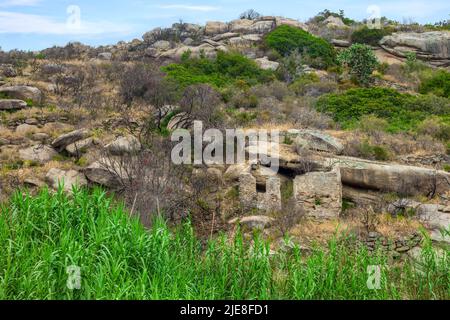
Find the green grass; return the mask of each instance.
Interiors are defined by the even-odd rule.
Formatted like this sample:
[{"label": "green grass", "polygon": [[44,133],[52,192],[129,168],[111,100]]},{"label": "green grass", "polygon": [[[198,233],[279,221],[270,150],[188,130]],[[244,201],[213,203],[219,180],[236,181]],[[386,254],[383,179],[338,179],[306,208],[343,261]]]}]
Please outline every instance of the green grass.
[{"label": "green grass", "polygon": [[[97,188],[91,192],[75,190],[70,198],[60,191],[54,194],[44,189],[35,197],[18,192],[12,198],[9,204],[1,208],[0,223],[0,299],[399,299],[410,298],[433,299],[446,299],[450,298],[448,252],[441,258],[437,258],[429,246],[425,250],[421,274],[414,271],[411,264],[395,265],[388,264],[386,257],[381,254],[370,255],[365,249],[352,250],[347,242],[332,240],[326,248],[315,247],[309,255],[305,255],[296,246],[291,254],[270,255],[268,244],[255,235],[252,246],[239,235],[233,239],[222,236],[206,243],[198,241],[189,222],[172,231],[162,220],[156,220],[151,229],[147,230],[101,190]],[[382,272],[381,289],[371,291],[366,287],[368,265],[380,265]],[[76,290],[67,289],[67,266],[78,265],[81,269],[81,288]]]}]

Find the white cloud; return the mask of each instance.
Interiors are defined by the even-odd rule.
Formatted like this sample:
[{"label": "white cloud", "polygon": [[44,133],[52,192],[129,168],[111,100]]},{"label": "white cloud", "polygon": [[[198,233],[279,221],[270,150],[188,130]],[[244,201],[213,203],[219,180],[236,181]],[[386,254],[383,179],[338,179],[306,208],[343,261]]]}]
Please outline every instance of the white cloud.
[{"label": "white cloud", "polygon": [[60,35],[87,35],[116,34],[126,34],[131,32],[131,27],[126,25],[118,25],[118,24],[105,21],[91,22],[81,20],[79,27],[71,27],[71,25],[65,22],[56,21],[48,17],[36,15],[4,11],[0,11],[0,33],[8,33],[15,34],[19,33],[24,34],[37,34]]},{"label": "white cloud", "polygon": [[24,6],[34,6],[38,5],[41,1],[42,0],[5,0],[0,3],[0,7],[5,7]]},{"label": "white cloud", "polygon": [[220,9],[220,7],[201,5],[187,5],[177,4],[173,4],[171,5],[163,5],[159,6],[159,8],[166,9],[184,10],[193,11],[199,11],[206,12],[215,11]]}]

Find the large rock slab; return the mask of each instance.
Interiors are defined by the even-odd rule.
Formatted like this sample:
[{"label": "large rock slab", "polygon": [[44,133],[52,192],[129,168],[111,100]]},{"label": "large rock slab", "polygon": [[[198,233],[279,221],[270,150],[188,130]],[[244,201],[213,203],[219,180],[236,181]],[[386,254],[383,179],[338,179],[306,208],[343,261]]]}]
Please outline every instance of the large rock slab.
[{"label": "large rock slab", "polygon": [[22,100],[30,100],[37,104],[40,104],[42,100],[42,93],[38,88],[29,86],[10,86],[6,87],[2,86],[4,87],[0,87],[0,94],[4,94],[11,98]]},{"label": "large rock slab", "polygon": [[248,216],[240,218],[234,218],[227,223],[232,224],[239,224],[245,226],[250,229],[255,229],[262,230],[266,228],[271,226],[271,224],[275,221],[273,218],[266,216],[262,216],[258,215],[260,216]]},{"label": "large rock slab", "polygon": [[104,147],[113,155],[119,155],[130,154],[135,153],[141,150],[141,144],[137,138],[133,136],[128,136],[124,137],[120,137],[111,143]]},{"label": "large rock slab", "polygon": [[27,107],[27,103],[25,101],[16,99],[0,99],[0,110],[6,111],[13,110],[18,110],[23,109]]},{"label": "large rock slab", "polygon": [[59,185],[63,185],[63,190],[67,192],[71,192],[74,187],[82,187],[87,185],[88,183],[85,176],[81,173],[75,170],[64,171],[56,168],[51,168],[48,172],[46,176],[46,180],[50,185],[54,189],[58,189]]},{"label": "large rock slab", "polygon": [[45,163],[53,160],[55,156],[57,156],[58,153],[51,147],[46,145],[36,145],[38,146],[33,146],[25,149],[19,150],[19,155],[22,160],[27,161],[31,161],[41,163]]},{"label": "large rock slab", "polygon": [[386,163],[342,156],[340,157],[330,157],[321,163],[323,167],[331,167],[335,166],[340,168],[342,183],[353,187],[380,191],[385,192],[393,192],[405,195],[416,195],[431,196],[435,194],[443,194],[450,191],[450,173],[442,171],[420,167],[409,166],[392,163]]},{"label": "large rock slab", "polygon": [[333,16],[330,16],[322,22],[326,25],[328,26],[326,27],[337,28],[343,28],[347,27],[344,23],[341,18]]},{"label": "large rock slab", "polygon": [[306,149],[328,152],[336,154],[340,154],[344,151],[344,147],[342,143],[337,139],[329,135],[322,132],[311,130],[298,130],[294,143],[298,151]]},{"label": "large rock slab", "polygon": [[92,138],[88,138],[86,139],[80,140],[73,143],[67,146],[65,149],[69,155],[76,157],[81,155],[85,153],[88,149],[100,143],[96,140]]},{"label": "large rock slab", "polygon": [[247,33],[251,31],[251,26],[252,26],[254,22],[253,20],[245,19],[236,19],[238,20],[234,20],[229,23],[229,31],[233,33]]},{"label": "large rock slab", "polygon": [[121,161],[117,161],[113,158],[109,159],[107,158],[103,158],[96,162],[95,162],[85,169],[83,171],[88,180],[97,184],[113,189],[120,187],[122,185],[122,181],[126,178],[125,168],[121,166]]},{"label": "large rock slab", "polygon": [[226,33],[228,30],[228,25],[225,23],[218,21],[208,21],[205,26],[205,34],[208,35],[215,35],[223,33]]},{"label": "large rock slab", "polygon": [[294,180],[293,191],[295,200],[298,207],[305,212],[305,216],[310,216],[318,218],[338,218],[342,209],[342,186],[340,173],[338,169],[334,169],[333,171],[327,172],[312,172],[298,176]]},{"label": "large rock slab", "polygon": [[18,126],[16,128],[15,132],[20,135],[24,136],[29,135],[36,132],[39,128],[35,125],[30,125],[25,123]]},{"label": "large rock slab", "polygon": [[407,53],[415,53],[418,58],[426,60],[430,60],[430,62],[436,65],[447,66],[450,62],[450,32],[446,31],[433,31],[431,32],[418,33],[410,32],[407,33],[403,32],[396,33],[384,37],[380,42],[381,47],[390,53],[401,57],[405,57]]},{"label": "large rock slab", "polygon": [[89,135],[89,130],[85,129],[79,129],[60,136],[52,142],[52,147],[53,147],[58,150],[62,150],[67,147],[67,146],[76,142],[80,140],[86,139]]},{"label": "large rock slab", "polygon": [[280,17],[276,17],[275,20],[276,26],[286,25],[299,28],[305,30],[303,31],[308,31],[308,26],[304,23],[300,22],[300,21],[288,18]]},{"label": "large rock slab", "polygon": [[262,57],[264,58],[255,59],[255,61],[261,69],[266,70],[270,70],[274,71],[277,70],[280,64],[278,62],[272,61],[269,60],[268,57]]}]

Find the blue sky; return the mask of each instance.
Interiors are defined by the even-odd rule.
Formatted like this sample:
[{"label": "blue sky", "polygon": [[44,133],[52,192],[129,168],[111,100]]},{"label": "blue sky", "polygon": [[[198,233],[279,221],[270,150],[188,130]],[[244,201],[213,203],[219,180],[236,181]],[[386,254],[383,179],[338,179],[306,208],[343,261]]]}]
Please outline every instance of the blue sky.
[{"label": "blue sky", "polygon": [[400,21],[411,19],[422,23],[433,22],[450,18],[450,0],[338,0],[326,1],[296,0],[171,0],[165,1],[151,0],[0,0],[0,46],[4,51],[16,48],[24,50],[37,50],[56,45],[63,45],[70,41],[78,41],[92,45],[111,44],[121,40],[131,40],[158,26],[166,27],[180,20],[202,24],[209,20],[229,21],[235,19],[241,12],[251,8],[265,15],[280,15],[305,21],[324,9],[336,10],[343,9],[348,17],[361,20],[368,17],[367,8],[371,5],[377,5],[380,9],[381,15]]}]

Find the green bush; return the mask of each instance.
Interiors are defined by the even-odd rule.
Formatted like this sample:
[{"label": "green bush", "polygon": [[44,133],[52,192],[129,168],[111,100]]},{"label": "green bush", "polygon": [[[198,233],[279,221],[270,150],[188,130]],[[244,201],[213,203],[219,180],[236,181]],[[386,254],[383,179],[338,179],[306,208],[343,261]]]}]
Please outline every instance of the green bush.
[{"label": "green bush", "polygon": [[307,73],[302,75],[291,84],[290,83],[289,89],[293,91],[296,95],[304,95],[306,91],[306,87],[311,84],[319,83],[320,81],[319,77],[314,73]]},{"label": "green bush", "polygon": [[163,71],[167,73],[167,77],[173,79],[182,87],[186,87],[190,85],[202,83],[209,84],[218,88],[234,84],[238,81],[243,81],[250,85],[254,85],[260,83],[267,82],[275,78],[272,71],[260,69],[255,62],[237,53],[232,53],[218,52],[216,59],[209,59],[205,57],[195,58],[191,58],[188,53],[183,58],[180,64],[171,64],[162,68]]},{"label": "green bush", "polygon": [[450,124],[445,122],[441,119],[434,116],[424,120],[417,128],[418,133],[423,134],[429,135],[436,139],[444,141],[450,140]]},{"label": "green bush", "polygon": [[283,56],[287,56],[297,50],[302,54],[309,57],[311,60],[312,66],[318,68],[325,68],[336,65],[336,56],[334,48],[330,43],[321,38],[316,37],[309,33],[301,29],[285,25],[278,27],[266,36],[265,41],[268,47],[275,50]]},{"label": "green bush", "polygon": [[371,48],[369,46],[362,44],[353,44],[351,47],[341,52],[338,57],[338,61],[343,65],[348,67],[350,69],[350,73],[355,76],[359,83],[363,85],[367,85],[370,81],[370,78],[373,72],[378,65],[379,64],[377,59]]},{"label": "green bush", "polygon": [[367,159],[371,159],[381,161],[386,161],[390,159],[391,157],[389,150],[387,150],[384,146],[378,145],[373,145],[368,142],[369,141],[363,141],[358,147],[358,153],[359,151],[361,157]]},{"label": "green bush", "polygon": [[389,34],[388,30],[382,29],[371,29],[366,26],[364,26],[364,27],[358,30],[357,30],[352,34],[351,39],[352,43],[356,43],[369,45],[374,46],[378,46],[380,40],[385,36]]},{"label": "green bush", "polygon": [[437,96],[443,97],[450,98],[450,73],[444,70],[440,70],[428,78],[423,80],[420,85],[419,92],[424,94],[431,93]]},{"label": "green bush", "polygon": [[316,103],[316,108],[320,111],[328,113],[345,128],[353,128],[357,126],[362,116],[367,115],[373,115],[379,118],[386,119],[388,123],[387,131],[392,132],[406,131],[417,128],[418,125],[429,116],[436,115],[444,121],[449,122],[450,99],[426,95],[415,96],[407,94],[402,94],[392,89],[375,87],[373,88],[361,88],[351,89],[342,93],[325,95],[319,98]]}]

